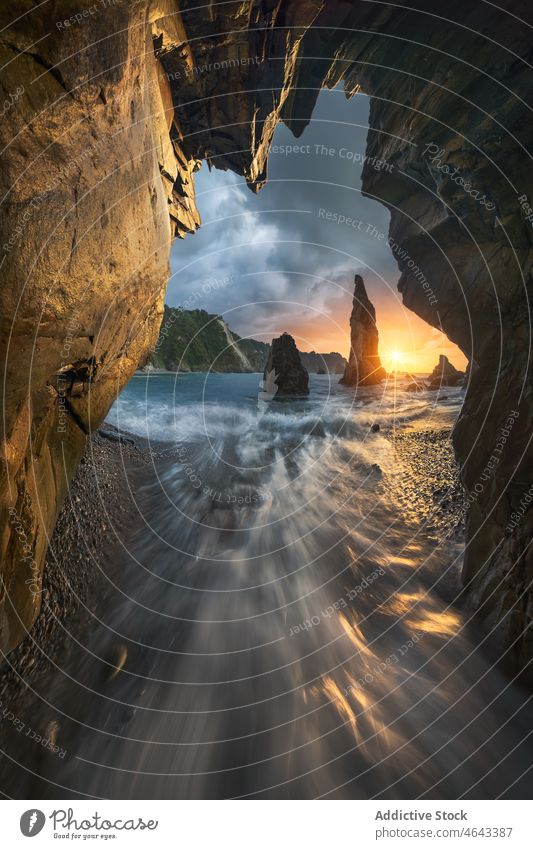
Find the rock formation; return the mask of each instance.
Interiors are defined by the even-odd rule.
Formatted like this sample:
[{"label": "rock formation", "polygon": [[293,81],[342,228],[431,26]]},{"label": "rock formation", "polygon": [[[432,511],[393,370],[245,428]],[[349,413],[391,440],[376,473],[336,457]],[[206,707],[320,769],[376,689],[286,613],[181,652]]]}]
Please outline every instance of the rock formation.
[{"label": "rock formation", "polygon": [[533,618],[532,510],[522,509],[531,480],[532,388],[528,291],[533,270],[533,172],[526,166],[533,133],[528,116],[530,37],[531,11],[523,0],[512,0],[503,8],[477,0],[428,0],[418,7],[322,0],[210,4],[202,13],[191,0],[107,4],[78,22],[67,0],[46,4],[14,0],[0,9],[0,45],[3,93],[0,245],[1,351],[4,390],[1,528],[2,583],[0,646],[7,651],[23,637],[39,610],[41,570],[48,539],[70,479],[84,451],[87,433],[100,424],[117,392],[154,346],[162,313],[171,241],[198,227],[192,178],[200,160],[244,175],[255,192],[265,180],[269,145],[279,119],[300,136],[310,117],[320,88],[343,84],[348,98],[361,89],[372,97],[362,191],[391,211],[389,244],[401,271],[399,286],[404,304],[459,345],[472,364],[468,391],[453,437],[469,504],[463,580],[468,597],[500,635],[504,646],[518,659],[531,656],[533,639],[525,628]]},{"label": "rock formation", "polygon": [[269,375],[273,374],[275,383],[278,388],[274,397],[277,401],[287,397],[306,397],[309,393],[309,374],[302,364],[296,344],[292,336],[284,332],[280,337],[273,339],[264,373],[264,380],[267,381]]},{"label": "rock formation", "polygon": [[442,385],[453,386],[459,385],[465,379],[465,373],[456,369],[445,355],[440,355],[439,360],[433,371],[429,376],[429,389],[438,388]]},{"label": "rock formation", "polygon": [[[414,375],[406,372],[403,379],[409,381],[408,385],[405,387],[406,391],[411,392],[419,392],[423,391],[427,387],[417,379]],[[390,377],[394,378],[394,373]]]},{"label": "rock formation", "polygon": [[378,352],[379,335],[377,330],[375,309],[367,295],[363,279],[360,275],[355,274],[353,304],[350,320],[350,335],[351,343],[349,360],[340,383],[347,386],[372,385],[379,383],[386,378],[386,373],[382,367]]}]

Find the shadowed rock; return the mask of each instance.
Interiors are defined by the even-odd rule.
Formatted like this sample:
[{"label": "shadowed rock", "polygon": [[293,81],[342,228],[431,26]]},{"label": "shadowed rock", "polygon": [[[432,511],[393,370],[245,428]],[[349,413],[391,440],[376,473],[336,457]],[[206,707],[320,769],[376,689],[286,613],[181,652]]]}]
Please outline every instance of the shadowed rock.
[{"label": "shadowed rock", "polygon": [[273,340],[264,374],[265,382],[268,378],[268,375],[274,372],[274,381],[278,388],[275,399],[280,399],[287,397],[307,396],[309,392],[308,384],[309,376],[307,371],[302,364],[298,350],[294,340],[289,334],[284,333],[279,337]]},{"label": "shadowed rock", "polygon": [[440,354],[439,360],[433,371],[429,376],[430,389],[438,388],[442,385],[455,386],[461,383],[464,379],[465,373],[458,370],[453,366],[446,356]]},{"label": "shadowed rock", "polygon": [[371,385],[379,383],[386,378],[386,371],[382,368],[378,352],[379,335],[377,330],[375,309],[366,292],[363,279],[360,275],[356,274],[352,311],[350,319],[351,337],[351,345],[349,361],[343,376],[339,382],[345,386]]}]

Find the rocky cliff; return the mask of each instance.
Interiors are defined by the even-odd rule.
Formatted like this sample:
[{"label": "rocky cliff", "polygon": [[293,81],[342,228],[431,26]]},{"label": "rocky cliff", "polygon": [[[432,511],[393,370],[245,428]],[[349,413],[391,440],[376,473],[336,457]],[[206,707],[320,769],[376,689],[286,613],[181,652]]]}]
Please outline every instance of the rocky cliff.
[{"label": "rocky cliff", "polygon": [[368,385],[378,384],[385,379],[386,373],[382,366],[378,352],[379,335],[376,323],[376,315],[374,306],[368,297],[362,276],[355,274],[353,303],[350,321],[350,337],[351,343],[349,359],[342,378],[339,382],[347,386]]},{"label": "rocky cliff", "polygon": [[67,0],[37,5],[29,0],[14,0],[0,9],[2,92],[1,339],[3,371],[2,587],[1,646],[6,651],[21,639],[39,611],[41,569],[50,531],[90,430],[98,426],[117,392],[153,348],[161,320],[171,241],[198,227],[193,180],[199,160],[243,174],[254,191],[264,183],[269,145],[279,119],[300,135],[310,116],[320,87],[343,83],[348,97],[361,88],[372,97],[363,190],[391,210],[390,245],[400,269],[399,287],[405,304],[459,345],[471,362],[467,396],[454,438],[470,505],[464,577],[466,591],[482,616],[497,626],[505,646],[520,659],[532,654],[525,626],[531,621],[533,567],[527,546],[533,528],[529,503],[532,426],[529,301],[532,265],[533,177],[528,164],[533,132],[529,119],[531,11],[524,0],[510,0],[505,9],[481,1],[427,0],[396,5],[330,0],[212,3],[201,10],[189,0],[160,0],[102,4],[86,15],[74,13]]}]

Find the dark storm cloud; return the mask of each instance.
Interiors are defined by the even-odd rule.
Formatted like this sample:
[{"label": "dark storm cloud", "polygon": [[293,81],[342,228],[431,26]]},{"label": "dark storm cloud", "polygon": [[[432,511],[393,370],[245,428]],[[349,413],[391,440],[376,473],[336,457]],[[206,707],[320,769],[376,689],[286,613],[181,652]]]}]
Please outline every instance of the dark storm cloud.
[{"label": "dark storm cloud", "polygon": [[197,234],[175,244],[171,258],[172,274],[167,295],[167,303],[201,307],[213,312],[223,313],[231,327],[239,333],[269,338],[275,332],[291,328],[291,323],[305,321],[326,323],[341,315],[349,316],[354,272],[362,272],[372,298],[392,298],[398,273],[386,241],[388,214],[384,206],[360,195],[361,175],[367,135],[368,99],[360,94],[348,102],[341,90],[321,92],[312,121],[298,140],[283,125],[277,128],[270,157],[268,183],[257,196],[249,191],[242,179],[231,173],[202,168],[196,179],[198,204],[204,225]]}]

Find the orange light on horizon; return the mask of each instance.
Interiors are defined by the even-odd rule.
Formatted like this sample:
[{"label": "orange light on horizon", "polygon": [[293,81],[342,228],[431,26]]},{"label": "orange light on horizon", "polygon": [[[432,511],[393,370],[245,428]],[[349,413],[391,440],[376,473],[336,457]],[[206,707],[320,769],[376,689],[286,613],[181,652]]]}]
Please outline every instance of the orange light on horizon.
[{"label": "orange light on horizon", "polygon": [[390,372],[404,371],[409,373],[418,374],[430,373],[437,364],[440,354],[446,355],[456,368],[462,369],[466,367],[467,361],[460,349],[441,332],[424,323],[416,317],[408,324],[401,324],[391,321],[383,321],[380,329],[379,354],[384,368]]},{"label": "orange light on horizon", "polygon": [[[384,364],[384,367],[391,371],[397,371],[398,367],[404,359],[404,353],[398,350],[393,350],[388,353],[383,354],[382,360]],[[388,360],[391,366],[388,366],[387,362]]]},{"label": "orange light on horizon", "polygon": [[[379,333],[378,351],[383,367],[389,372],[406,372],[410,374],[429,374],[435,367],[441,354],[447,356],[456,368],[464,370],[468,362],[460,349],[440,331],[425,322],[415,314],[408,312],[404,309],[400,312],[396,303],[391,305],[387,303],[380,306],[377,324]],[[327,353],[337,351],[348,360],[350,345],[349,326],[346,319],[345,308],[340,306],[329,315],[291,315],[289,330],[296,340],[299,350]]]}]

